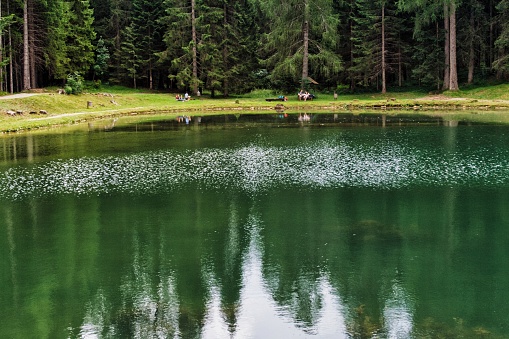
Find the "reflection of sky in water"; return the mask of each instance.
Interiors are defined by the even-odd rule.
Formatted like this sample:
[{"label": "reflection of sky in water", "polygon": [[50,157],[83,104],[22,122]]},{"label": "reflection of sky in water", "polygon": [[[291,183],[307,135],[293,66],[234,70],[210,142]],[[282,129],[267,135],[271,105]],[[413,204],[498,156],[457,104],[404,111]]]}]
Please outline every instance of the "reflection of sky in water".
[{"label": "reflection of sky in water", "polygon": [[393,281],[393,285],[391,287],[391,293],[389,298],[385,302],[385,307],[383,312],[387,334],[387,338],[394,339],[403,339],[412,337],[413,323],[413,312],[411,302],[409,297],[406,293],[405,289],[400,285],[398,281]]},{"label": "reflection of sky in water", "polygon": [[[293,305],[278,305],[272,296],[267,277],[263,275],[263,243],[261,234],[263,225],[256,211],[251,211],[250,217],[244,227],[248,230],[249,244],[242,261],[242,286],[236,312],[236,321],[232,328],[227,323],[222,302],[220,282],[214,275],[213,263],[203,258],[201,277],[207,287],[207,298],[205,302],[204,321],[200,331],[201,338],[335,338],[352,338],[346,322],[353,316],[343,304],[338,293],[331,284],[327,273],[323,273],[316,281],[306,281],[302,283],[311,289],[316,288],[315,292],[307,295],[312,299],[317,298],[321,301],[309,311],[313,314],[313,324],[301,324],[297,318],[298,308]],[[155,294],[151,287],[153,283],[147,270],[151,265],[151,258],[145,255],[135,235],[133,240],[135,247],[131,271],[124,276],[124,282],[120,288],[122,295],[122,310],[119,312],[128,318],[132,329],[129,334],[136,338],[179,338],[182,334],[179,328],[179,302],[175,278],[170,271],[167,276],[162,275]],[[409,338],[413,334],[412,305],[404,289],[394,280],[383,311],[384,337],[391,338]],[[101,289],[85,306],[85,315],[79,333],[79,338],[119,337],[122,333],[121,324],[113,322],[108,317],[112,307]],[[233,223],[237,219],[233,206],[231,216]]]},{"label": "reflection of sky in water", "polygon": [[[317,282],[310,282],[310,285],[318,284],[320,298],[324,300],[321,308],[313,311],[317,311],[316,321],[312,328],[301,328],[295,320],[292,308],[288,309],[278,306],[272,298],[262,273],[262,254],[263,250],[260,232],[261,228],[260,221],[255,215],[251,215],[248,226],[250,241],[248,249],[243,261],[243,280],[238,318],[236,327],[237,331],[230,337],[237,338],[301,338],[305,337],[338,338],[345,337],[346,333],[341,305],[325,275]],[[206,323],[202,332],[203,338],[225,338],[229,336],[226,325],[220,311],[220,301],[219,288],[214,284],[215,279],[209,277],[211,301],[208,306]]]},{"label": "reflection of sky in water", "polygon": [[[452,153],[446,155],[435,149],[418,149],[389,142],[370,145],[324,139],[317,142],[282,148],[260,144],[224,149],[205,149],[190,151],[167,150],[112,157],[91,157],[12,167],[0,174],[0,199],[10,199],[57,194],[90,195],[118,192],[138,194],[176,190],[190,184],[215,189],[229,189],[257,194],[278,186],[312,188],[363,187],[391,189],[415,185],[444,186],[466,185],[499,186],[509,184],[507,156],[478,149],[463,155]],[[317,337],[324,338],[349,338],[348,325],[355,314],[344,304],[325,271],[315,282],[303,274],[296,283],[301,287],[307,288],[302,295],[311,299],[307,303],[312,314],[311,322],[303,323],[298,315],[301,295],[297,295],[286,305],[280,305],[272,298],[272,277],[263,274],[263,243],[260,238],[263,225],[256,211],[252,211],[248,223],[242,226],[249,231],[250,242],[242,262],[242,285],[233,336],[222,309],[220,282],[207,260],[203,258],[201,277],[207,287],[205,318],[201,333],[204,338],[230,337],[243,338]],[[182,334],[179,323],[180,303],[176,289],[178,277],[171,272],[161,272],[156,294],[151,287],[154,283],[146,270],[148,266],[144,261],[152,260],[144,255],[143,248],[136,248],[133,258],[132,270],[125,278],[120,288],[124,302],[122,312],[133,324],[132,335],[139,338],[154,337],[178,337]],[[408,338],[414,330],[414,306],[410,295],[396,279],[383,300],[382,318],[384,336],[390,338]],[[109,304],[107,296],[100,290],[85,306],[85,315],[78,335],[84,339],[104,336],[119,336],[117,324],[111,322],[109,315],[114,307]],[[235,259],[240,253],[237,215],[232,203],[225,262],[226,269],[233,269]]]},{"label": "reflection of sky in water", "polygon": [[140,194],[172,190],[194,182],[204,187],[234,189],[253,193],[260,192],[276,186],[293,186],[309,188],[346,187],[398,188],[414,185],[450,186],[459,185],[500,185],[509,183],[507,158],[494,152],[485,152],[481,149],[468,154],[451,154],[445,155],[434,149],[418,149],[389,142],[382,142],[369,146],[324,139],[320,141],[293,147],[278,148],[274,146],[254,145],[225,149],[205,149],[181,152],[169,150],[114,157],[84,158],[56,161],[24,167],[12,167],[0,174],[0,198],[14,199],[29,196],[43,196],[49,194],[99,194],[113,192]]}]

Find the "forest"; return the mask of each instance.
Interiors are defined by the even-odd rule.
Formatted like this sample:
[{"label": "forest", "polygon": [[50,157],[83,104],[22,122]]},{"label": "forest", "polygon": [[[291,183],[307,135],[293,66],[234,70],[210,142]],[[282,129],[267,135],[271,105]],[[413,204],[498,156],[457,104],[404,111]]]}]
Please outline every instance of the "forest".
[{"label": "forest", "polygon": [[208,92],[213,96],[247,93],[255,89],[273,89],[287,93],[310,87],[330,92],[393,91],[412,86],[432,91],[455,90],[464,85],[509,80],[509,0],[185,0],[0,0],[0,92],[16,92],[50,86],[63,86],[68,83],[85,80],[96,86],[106,83],[153,90]]}]

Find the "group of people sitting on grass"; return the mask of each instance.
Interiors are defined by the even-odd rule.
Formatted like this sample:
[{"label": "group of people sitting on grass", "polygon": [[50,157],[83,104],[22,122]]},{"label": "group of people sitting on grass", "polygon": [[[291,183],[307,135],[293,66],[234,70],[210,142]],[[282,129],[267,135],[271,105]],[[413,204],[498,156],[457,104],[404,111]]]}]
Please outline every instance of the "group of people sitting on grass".
[{"label": "group of people sitting on grass", "polygon": [[308,92],[301,89],[298,94],[298,99],[303,101],[312,100],[314,97],[314,95],[313,95]]},{"label": "group of people sitting on grass", "polygon": [[179,94],[176,95],[175,98],[177,101],[186,101],[191,100],[191,96],[186,92],[184,96],[183,96]]}]

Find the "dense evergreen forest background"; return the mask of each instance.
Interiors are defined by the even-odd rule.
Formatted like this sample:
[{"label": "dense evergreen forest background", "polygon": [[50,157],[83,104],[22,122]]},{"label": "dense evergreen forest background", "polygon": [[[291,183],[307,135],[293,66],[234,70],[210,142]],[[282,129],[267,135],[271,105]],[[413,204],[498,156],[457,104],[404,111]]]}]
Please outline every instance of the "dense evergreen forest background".
[{"label": "dense evergreen forest background", "polygon": [[321,90],[348,91],[376,90],[384,92],[407,86],[417,86],[435,90],[458,90],[459,84],[509,79],[509,0],[190,0],[0,0],[0,89],[7,93],[52,85],[61,86],[82,77],[97,84],[106,83],[158,90],[207,91],[214,96],[248,92],[256,88],[275,89],[290,93],[301,87],[315,86]]}]

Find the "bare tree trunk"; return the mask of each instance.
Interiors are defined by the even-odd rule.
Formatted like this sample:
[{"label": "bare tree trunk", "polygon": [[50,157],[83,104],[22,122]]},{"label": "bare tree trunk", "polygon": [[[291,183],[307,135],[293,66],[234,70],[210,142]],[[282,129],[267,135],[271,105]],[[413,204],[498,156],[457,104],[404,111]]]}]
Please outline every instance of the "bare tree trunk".
[{"label": "bare tree trunk", "polygon": [[29,59],[30,65],[30,72],[31,88],[37,88],[38,86],[37,82],[36,65],[36,44],[35,37],[36,29],[34,19],[34,4],[32,0],[28,4],[28,13],[29,23],[28,27],[29,35],[28,33],[29,41],[29,51],[30,55]]},{"label": "bare tree trunk", "polygon": [[[437,91],[441,90],[440,89],[440,85],[441,86],[440,80],[442,75],[440,69],[438,68],[436,69]],[[438,44],[440,32],[439,25],[437,21],[436,24],[436,41],[437,41],[436,45],[437,51],[439,47]],[[441,85],[445,88],[445,82]],[[448,55],[448,49],[445,54]],[[448,58],[447,59],[448,61]]]},{"label": "bare tree trunk", "polygon": [[382,24],[381,28],[382,44],[381,49],[382,47],[382,75],[381,73],[382,79],[382,94],[385,94],[387,90],[386,89],[386,64],[385,37],[385,6],[382,6],[382,17],[381,24]]},{"label": "bare tree trunk", "polygon": [[471,33],[469,37],[469,54],[468,75],[468,84],[472,84],[474,76],[475,60],[474,38],[475,28],[475,23],[474,14],[473,10],[471,10],[470,17],[470,27]]},{"label": "bare tree trunk", "polygon": [[[354,54],[353,42],[352,39],[349,39],[350,59],[350,66],[353,66]],[[350,83],[350,89],[352,92],[355,91],[356,87],[356,83],[352,71],[349,71]],[[353,23],[351,20],[349,25],[350,33],[350,37],[353,37]],[[353,8],[353,4],[355,3],[355,0],[351,0],[349,8]],[[353,12],[349,15],[353,16]]]},{"label": "bare tree trunk", "polygon": [[444,58],[445,56],[444,65],[444,78],[443,85],[442,89],[445,90],[449,89],[450,81],[450,32],[449,11],[448,4],[444,3],[444,28],[445,34],[444,39],[445,37],[444,46]]},{"label": "bare tree trunk", "polygon": [[302,79],[302,86],[300,87],[304,88],[308,78],[309,56],[309,24],[307,20],[304,22],[303,35],[304,40],[303,43],[303,58]]},{"label": "bare tree trunk", "polygon": [[[9,25],[8,33],[9,47],[9,71],[10,75],[9,80],[10,94],[14,93],[14,82],[13,67],[12,40],[11,30],[11,26]],[[7,9],[8,15],[10,14],[9,1],[7,1]]]},{"label": "bare tree trunk", "polygon": [[402,57],[401,40],[401,35],[399,35],[398,48],[398,86],[400,87],[402,86],[403,78],[403,64]]},{"label": "bare tree trunk", "polygon": [[308,22],[309,17],[309,13],[308,4],[307,0],[305,0],[304,18],[303,35],[303,64],[302,71],[301,88],[304,88],[306,83],[308,79],[309,59],[309,20]]},{"label": "bare tree trunk", "polygon": [[193,77],[192,84],[193,88],[192,88],[194,96],[195,95],[197,95],[198,89],[198,72],[197,49],[197,34],[196,27],[195,0],[191,0],[191,13],[192,35],[192,39],[193,43],[192,50]]},{"label": "bare tree trunk", "polygon": [[453,0],[450,5],[450,65],[450,77],[449,90],[454,91],[460,90],[459,89],[457,71],[457,64],[456,41],[456,6]]},{"label": "bare tree trunk", "polygon": [[491,67],[493,63],[494,57],[493,58],[494,53],[493,50],[494,30],[494,26],[493,5],[493,0],[490,0],[489,7],[489,18],[490,16],[489,29],[490,33],[489,34],[489,58],[488,63],[489,61],[489,67]]},{"label": "bare tree trunk", "polygon": [[[153,90],[153,70],[152,57],[150,54],[149,59],[149,90]],[[152,33],[150,28],[149,30],[150,48],[152,48]]]},{"label": "bare tree trunk", "polygon": [[31,88],[30,67],[30,63],[29,56],[30,58],[29,43],[28,17],[28,1],[30,0],[25,0],[23,8],[23,67],[23,90],[27,90]]},{"label": "bare tree trunk", "polygon": [[[4,89],[4,66],[0,66],[0,91],[3,91]],[[0,34],[0,64],[2,63],[3,59],[3,34]],[[2,1],[0,0],[0,19],[1,19],[3,14],[2,11]]]},{"label": "bare tree trunk", "polygon": [[[225,67],[225,69],[228,69],[228,52],[227,43],[223,44],[223,64]],[[223,27],[226,28],[228,24],[228,4],[224,2],[223,13]],[[229,80],[227,76],[225,76],[223,82],[223,96],[228,98],[229,94]],[[224,33],[224,41],[227,41],[227,32],[225,28]]]},{"label": "bare tree trunk", "polygon": [[[152,55],[149,56],[148,65],[148,86],[149,90],[153,90],[154,88],[154,72],[152,64]],[[148,34],[148,36],[150,43],[149,45],[152,50],[152,31],[149,27]]]}]

